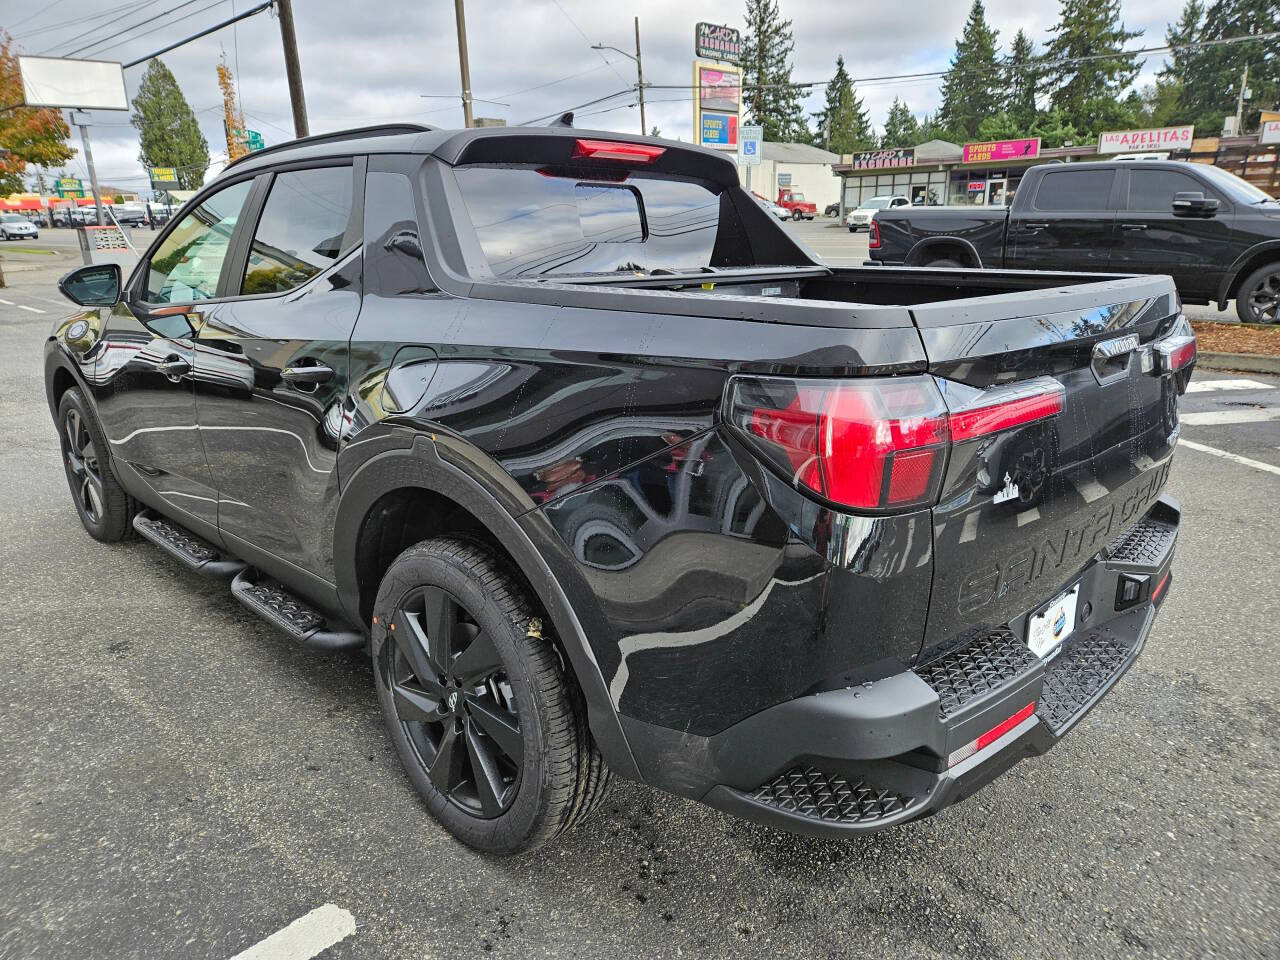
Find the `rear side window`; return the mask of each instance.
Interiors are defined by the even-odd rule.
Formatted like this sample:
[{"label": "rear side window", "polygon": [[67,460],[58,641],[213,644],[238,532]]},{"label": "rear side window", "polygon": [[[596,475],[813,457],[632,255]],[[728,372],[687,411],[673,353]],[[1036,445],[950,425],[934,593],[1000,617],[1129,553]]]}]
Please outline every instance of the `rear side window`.
[{"label": "rear side window", "polygon": [[1061,212],[1107,210],[1115,173],[1111,170],[1063,170],[1045,173],[1035,195],[1034,208],[1038,210]]},{"label": "rear side window", "polygon": [[414,197],[410,178],[400,173],[372,172],[366,176],[364,207],[364,231],[365,243],[364,266],[366,292],[373,295],[389,297],[430,292],[433,288],[426,269],[416,217]]},{"label": "rear side window", "polygon": [[731,266],[749,262],[749,245],[732,204],[713,187],[697,180],[653,177],[637,173],[624,174],[616,181],[528,167],[471,165],[457,168],[455,172],[470,220],[490,269],[499,278],[663,270],[686,272],[709,266]]},{"label": "rear side window", "polygon": [[353,171],[350,166],[317,168],[280,173],[273,180],[268,197],[253,237],[241,290],[244,295],[283,292],[300,285],[335,262],[340,255],[351,212]]},{"label": "rear side window", "polygon": [[1198,192],[1210,197],[1220,198],[1216,192],[1188,174],[1174,170],[1150,169],[1131,169],[1130,174],[1128,209],[1171,213],[1174,194],[1178,192]]},{"label": "rear side window", "polygon": [[243,181],[217,192],[203,201],[196,209],[184,216],[158,247],[148,264],[146,288],[143,297],[146,302],[156,304],[196,302],[216,297],[219,278],[236,224],[252,185],[252,181]]}]

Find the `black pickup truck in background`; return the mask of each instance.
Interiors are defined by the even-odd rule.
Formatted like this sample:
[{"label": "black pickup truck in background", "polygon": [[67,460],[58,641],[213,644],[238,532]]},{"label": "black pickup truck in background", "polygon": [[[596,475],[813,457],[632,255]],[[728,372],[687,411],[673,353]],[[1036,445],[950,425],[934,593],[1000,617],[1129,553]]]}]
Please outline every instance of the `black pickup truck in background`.
[{"label": "black pickup truck in background", "polygon": [[1027,169],[1010,207],[907,207],[878,211],[870,239],[870,257],[878,263],[951,267],[984,267],[1170,275],[1185,303],[1216,303],[1220,311],[1234,298],[1242,322],[1277,322],[1280,318],[1280,202],[1233,174],[1212,166],[1175,161],[1114,161],[1093,163],[1047,164]]}]

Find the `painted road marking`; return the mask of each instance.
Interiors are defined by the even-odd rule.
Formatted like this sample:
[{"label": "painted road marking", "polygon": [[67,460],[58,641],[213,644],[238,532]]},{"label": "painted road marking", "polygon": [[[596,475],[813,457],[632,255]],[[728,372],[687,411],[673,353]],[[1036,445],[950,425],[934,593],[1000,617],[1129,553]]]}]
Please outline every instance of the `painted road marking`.
[{"label": "painted road marking", "polygon": [[37,308],[22,304],[17,304],[19,309],[38,314],[43,314],[47,311]]},{"label": "painted road marking", "polygon": [[1270,464],[1258,461],[1182,438],[1179,443],[1192,449],[1228,460],[1266,472],[1280,476],[1280,467]]},{"label": "painted road marking", "polygon": [[1252,409],[1183,413],[1179,414],[1179,420],[1182,424],[1191,426],[1222,425],[1262,422],[1280,419],[1280,408],[1270,408],[1268,409]]},{"label": "painted road marking", "polygon": [[12,306],[15,304],[13,302],[6,299],[0,299],[0,304]]},{"label": "painted road marking", "polygon": [[309,960],[354,933],[356,928],[351,912],[331,904],[325,904],[292,922],[287,926],[235,956],[230,960]]},{"label": "painted road marking", "polygon": [[1225,379],[1221,380],[1208,380],[1191,382],[1187,389],[1186,393],[1207,392],[1225,390],[1267,390],[1274,389],[1273,385],[1252,380],[1244,379]]}]

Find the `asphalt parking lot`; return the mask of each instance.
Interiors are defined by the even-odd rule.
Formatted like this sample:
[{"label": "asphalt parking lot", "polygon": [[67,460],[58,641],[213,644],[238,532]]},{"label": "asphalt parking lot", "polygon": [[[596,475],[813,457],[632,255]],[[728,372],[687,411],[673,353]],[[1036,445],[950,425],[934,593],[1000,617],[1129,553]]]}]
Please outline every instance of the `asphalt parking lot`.
[{"label": "asphalt parking lot", "polygon": [[[1280,523],[1280,377],[1199,372],[1183,404],[1183,442],[1168,485],[1185,509],[1173,587],[1141,659],[1105,701],[1053,753],[1021,764],[978,796],[929,820],[842,844],[788,836],[625,781],[585,826],[527,858],[486,858],[456,844],[418,804],[382,732],[369,664],[359,656],[319,656],[301,651],[234,602],[223,583],[194,578],[146,543],[102,546],[83,533],[68,497],[41,381],[41,348],[53,320],[66,311],[52,284],[69,262],[65,230],[40,239],[62,254],[4,254],[10,287],[0,290],[0,416],[8,426],[0,450],[0,580],[0,958],[231,958],[325,904],[334,923],[355,925],[323,958],[549,957],[876,958],[1275,957],[1280,951],[1280,835],[1274,809],[1280,790],[1276,562]],[[817,222],[795,227],[823,257],[860,262],[866,238]]]}]

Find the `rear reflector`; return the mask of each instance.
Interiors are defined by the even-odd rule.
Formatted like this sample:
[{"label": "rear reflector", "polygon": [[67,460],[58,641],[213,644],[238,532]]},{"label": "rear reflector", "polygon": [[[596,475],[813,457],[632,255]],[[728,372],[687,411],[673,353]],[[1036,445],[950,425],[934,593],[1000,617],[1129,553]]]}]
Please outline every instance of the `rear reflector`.
[{"label": "rear reflector", "polygon": [[1055,380],[1045,377],[1019,384],[988,389],[958,409],[953,409],[950,415],[951,441],[958,442],[984,436],[1061,414],[1063,408],[1064,388]]},{"label": "rear reflector", "polygon": [[1196,337],[1192,334],[1178,337],[1170,337],[1154,347],[1160,371],[1166,373],[1175,372],[1185,367],[1195,360],[1197,353]]},{"label": "rear reflector", "polygon": [[1151,599],[1153,604],[1156,603],[1168,584],[1171,574],[1167,572],[1152,593]]},{"label": "rear reflector", "polygon": [[1034,714],[1035,708],[1034,700],[1016,712],[972,741],[952,752],[948,758],[948,767],[954,766],[981,751],[1015,728]]},{"label": "rear reflector", "polygon": [[868,243],[869,249],[878,249],[881,245],[881,239],[878,225],[873,217],[869,225],[869,239]]},{"label": "rear reflector", "polygon": [[646,164],[651,163],[665,153],[665,148],[651,145],[588,139],[577,139],[572,156],[576,159],[583,158],[626,161],[632,163]]}]

